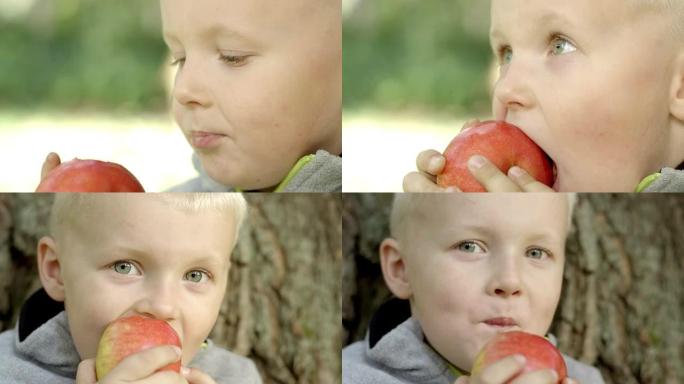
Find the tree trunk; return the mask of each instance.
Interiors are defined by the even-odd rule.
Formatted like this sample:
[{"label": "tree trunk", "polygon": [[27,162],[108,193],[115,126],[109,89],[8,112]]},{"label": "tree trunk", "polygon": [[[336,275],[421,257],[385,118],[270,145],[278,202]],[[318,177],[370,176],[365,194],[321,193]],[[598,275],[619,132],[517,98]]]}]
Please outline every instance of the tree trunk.
[{"label": "tree trunk", "polygon": [[[340,352],[342,341],[339,323],[341,310],[339,280],[342,256],[341,247],[341,199],[339,194],[251,194],[246,196],[251,208],[234,254],[227,294],[211,337],[217,344],[249,357],[257,364],[266,383],[340,383]],[[52,196],[37,194],[0,194],[0,300],[0,330],[11,328],[16,320],[22,303],[39,285],[35,263],[36,240],[47,232],[47,222]]]},{"label": "tree trunk", "polygon": [[[684,195],[630,195],[580,194],[574,217],[574,228],[567,240],[563,293],[551,330],[558,338],[561,351],[599,368],[607,383],[684,383],[684,295],[684,237]],[[377,305],[388,297],[378,265],[377,252],[379,243],[388,232],[388,221],[391,199],[386,195],[345,195],[343,218],[343,320],[346,344],[363,337],[369,319]]]}]

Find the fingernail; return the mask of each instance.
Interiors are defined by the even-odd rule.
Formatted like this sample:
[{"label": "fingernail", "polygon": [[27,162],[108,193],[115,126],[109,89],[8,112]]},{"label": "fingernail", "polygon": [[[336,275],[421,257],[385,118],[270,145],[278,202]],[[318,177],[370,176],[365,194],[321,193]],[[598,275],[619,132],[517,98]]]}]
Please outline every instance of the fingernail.
[{"label": "fingernail", "polygon": [[190,373],[190,369],[184,366],[182,366],[181,369],[181,373],[184,375],[188,375]]},{"label": "fingernail", "polygon": [[553,382],[558,382],[558,375],[556,371],[555,370],[551,370],[552,378]]},{"label": "fingernail", "polygon": [[514,358],[519,364],[523,364],[527,361],[526,360],[525,356],[520,354],[516,354],[514,357]]},{"label": "fingernail", "polygon": [[477,155],[471,157],[468,161],[468,166],[474,169],[478,169],[482,167],[486,164],[486,160],[484,157]]},{"label": "fingernail", "polygon": [[178,357],[181,357],[182,354],[182,350],[177,346],[173,346],[174,351]]},{"label": "fingernail", "polygon": [[433,170],[440,167],[442,161],[440,157],[432,157],[429,161],[429,166],[431,170]]},{"label": "fingernail", "polygon": [[515,178],[519,178],[525,175],[526,172],[521,168],[516,166],[509,168],[509,175]]},{"label": "fingernail", "polygon": [[459,189],[456,187],[452,187],[454,186],[450,187],[449,187],[445,189],[445,192],[450,193],[459,192]]}]

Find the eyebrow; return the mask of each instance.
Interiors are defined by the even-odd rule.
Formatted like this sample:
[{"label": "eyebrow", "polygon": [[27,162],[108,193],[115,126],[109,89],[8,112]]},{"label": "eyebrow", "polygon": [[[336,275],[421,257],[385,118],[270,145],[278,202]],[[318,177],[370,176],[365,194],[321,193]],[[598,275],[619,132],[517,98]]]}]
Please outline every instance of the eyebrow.
[{"label": "eyebrow", "polygon": [[[236,40],[242,41],[249,44],[259,44],[255,39],[248,36],[244,33],[234,29],[228,28],[222,25],[214,23],[207,27],[201,29],[200,36],[203,38],[209,39],[217,37],[225,37]],[[171,40],[179,42],[182,40],[177,35],[165,29],[163,33],[164,40]]]}]

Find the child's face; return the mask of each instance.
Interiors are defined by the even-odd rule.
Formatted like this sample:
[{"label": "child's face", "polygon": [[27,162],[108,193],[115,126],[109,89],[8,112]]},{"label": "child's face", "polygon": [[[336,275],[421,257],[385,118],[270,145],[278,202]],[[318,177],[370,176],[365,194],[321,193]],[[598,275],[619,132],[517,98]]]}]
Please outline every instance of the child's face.
[{"label": "child's face", "polygon": [[573,1],[547,0],[493,0],[491,11],[491,42],[502,63],[500,77],[494,89],[493,107],[495,118],[504,119],[519,126],[545,150],[556,163],[558,170],[557,189],[564,191],[632,191],[641,179],[665,166],[677,166],[684,157],[681,149],[671,140],[669,103],[673,63],[677,49],[669,31],[670,24],[657,12],[636,12],[622,0],[577,0]]},{"label": "child's face", "polygon": [[95,357],[99,338],[106,325],[117,318],[135,314],[149,316],[166,321],[176,330],[182,342],[183,350],[182,363],[187,364],[196,353],[215,323],[225,292],[229,267],[229,255],[234,242],[234,223],[226,214],[216,211],[185,212],[160,201],[149,199],[130,199],[122,206],[108,201],[95,209],[99,218],[80,230],[71,230],[57,246],[65,292],[65,305],[73,340],[82,359]]},{"label": "child's face", "polygon": [[260,189],[272,187],[281,181],[299,158],[320,149],[336,154],[341,154],[341,8],[338,0],[297,0],[277,2],[262,0],[207,0],[196,2],[181,0],[161,0],[164,38],[175,60],[181,59],[175,81],[173,105],[176,119],[186,138],[195,150],[208,174],[220,183],[245,189]]},{"label": "child's face", "polygon": [[430,344],[444,357],[461,369],[470,370],[477,353],[492,336],[500,332],[518,329],[541,335],[546,333],[552,320],[560,295],[564,261],[564,249],[568,219],[566,196],[551,194],[503,194],[468,197],[458,194],[441,200],[426,203],[425,214],[412,219],[410,238],[400,242],[405,258],[407,278],[410,284],[412,313],[418,319]]}]

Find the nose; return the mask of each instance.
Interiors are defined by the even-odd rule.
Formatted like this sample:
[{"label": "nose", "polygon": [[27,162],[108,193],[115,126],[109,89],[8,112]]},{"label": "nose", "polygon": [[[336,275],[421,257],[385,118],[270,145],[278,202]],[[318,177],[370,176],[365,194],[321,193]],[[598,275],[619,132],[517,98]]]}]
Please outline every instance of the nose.
[{"label": "nose", "polygon": [[530,86],[530,82],[534,75],[533,72],[521,58],[514,58],[509,64],[501,69],[499,78],[495,84],[493,95],[493,113],[496,120],[505,120],[510,112],[528,109],[533,105],[534,99],[534,95]]},{"label": "nose", "polygon": [[513,255],[501,257],[495,257],[491,259],[491,275],[486,288],[487,294],[504,298],[520,296],[522,293],[522,289],[520,265],[517,260]]},{"label": "nose", "polygon": [[176,73],[172,95],[179,104],[189,107],[209,107],[210,99],[207,87],[207,73],[206,68],[202,68],[198,60],[191,61],[190,57],[186,57],[185,62],[179,65]]},{"label": "nose", "polygon": [[180,308],[177,295],[178,288],[174,287],[174,282],[161,280],[147,282],[144,288],[143,296],[135,303],[134,309],[136,313],[161,320],[170,321],[178,318],[180,314]]}]

